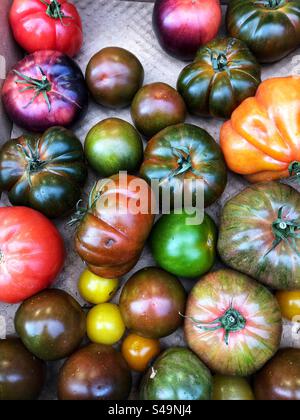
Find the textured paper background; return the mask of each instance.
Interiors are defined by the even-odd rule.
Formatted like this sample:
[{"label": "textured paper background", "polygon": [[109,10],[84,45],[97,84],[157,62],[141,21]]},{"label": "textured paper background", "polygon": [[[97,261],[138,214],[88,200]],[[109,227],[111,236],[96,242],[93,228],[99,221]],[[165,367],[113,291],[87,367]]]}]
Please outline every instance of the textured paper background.
[{"label": "textured paper background", "polygon": [[[171,58],[162,52],[152,31],[151,20],[153,4],[149,3],[114,0],[74,0],[83,18],[84,34],[85,38],[84,47],[77,60],[84,71],[91,56],[103,47],[116,46],[127,48],[138,56],[144,66],[146,75],[145,83],[160,81],[175,86],[179,72],[186,64]],[[68,254],[65,266],[55,286],[67,291],[80,301],[77,289],[78,278],[84,266],[73,250],[72,238],[73,234],[72,230],[66,229],[66,220],[56,222],[65,239]],[[107,117],[118,116],[131,122],[129,109],[118,112],[105,109],[95,104],[91,100],[88,112],[84,120],[77,124],[75,131],[83,142],[89,129],[97,122]],[[297,72],[298,60],[300,64],[300,50],[277,64],[263,67],[263,79],[273,76],[287,75],[293,72]],[[246,182],[239,177],[230,174],[229,184],[221,200],[207,210],[217,222],[222,206],[228,199],[244,188]],[[211,119],[189,118],[188,121],[205,129],[219,142],[219,132],[222,121]],[[56,375],[61,363],[51,363],[49,367],[49,379],[42,397],[44,399],[52,399],[56,397]],[[17,306],[12,306],[0,304],[0,316],[5,316],[8,334],[14,333],[13,324],[13,318]],[[291,324],[286,323],[282,342],[283,346],[291,345],[300,347],[300,334],[298,340],[292,340],[292,328]],[[154,264],[147,246],[142,258],[132,272],[122,279],[122,284],[134,272],[145,266],[149,266]],[[161,341],[163,346],[178,345],[184,345],[182,330]],[[85,189],[85,198],[96,178],[95,174],[90,172],[89,180]],[[136,375],[132,398],[136,397],[136,389],[140,378]],[[183,281],[188,290],[193,286],[194,282],[190,281]],[[14,126],[14,136],[22,132]],[[5,196],[3,196],[2,205],[7,203]],[[221,266],[218,262],[216,267]]]}]

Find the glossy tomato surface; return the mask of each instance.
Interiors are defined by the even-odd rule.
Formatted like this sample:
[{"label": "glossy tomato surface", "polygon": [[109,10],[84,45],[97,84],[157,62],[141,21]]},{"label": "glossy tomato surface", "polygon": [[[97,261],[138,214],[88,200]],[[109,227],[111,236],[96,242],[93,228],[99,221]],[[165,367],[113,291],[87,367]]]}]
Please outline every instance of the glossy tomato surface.
[{"label": "glossy tomato surface", "polygon": [[220,0],[156,0],[153,15],[153,27],[159,42],[163,49],[171,55],[177,58],[188,61],[193,59],[199,47],[205,44],[214,38],[217,34],[221,25],[222,15]]},{"label": "glossy tomato surface", "polygon": [[164,83],[152,83],[140,89],[132,102],[131,111],[132,118],[135,125],[141,134],[148,138],[150,138],[167,127],[184,122],[186,118],[186,107],[182,98],[176,90],[170,86]]},{"label": "glossy tomato surface", "polygon": [[85,154],[91,167],[101,175],[106,177],[114,175],[122,171],[127,171],[130,173],[136,173],[140,166],[143,158],[143,142],[137,130],[128,122],[118,118],[108,118],[96,124],[88,133],[85,142]]},{"label": "glossy tomato surface", "polygon": [[144,377],[141,385],[140,396],[142,400],[173,400],[177,401],[196,400],[210,400],[212,391],[212,377],[210,372],[207,368],[196,355],[186,348],[176,348],[172,347],[165,351],[156,361]]},{"label": "glossy tomato surface", "polygon": [[22,205],[30,207],[41,212],[50,218],[62,217],[72,210],[80,199],[81,195],[81,189],[87,177],[87,171],[84,158],[83,148],[80,141],[71,131],[61,127],[54,127],[49,129],[41,136],[24,135],[16,139],[11,140],[4,144],[0,152],[0,187],[2,191],[7,191],[10,202],[14,205]]},{"label": "glossy tomato surface", "polygon": [[136,93],[142,85],[144,80],[144,70],[142,65],[136,56],[129,51],[125,49],[117,47],[109,47],[101,50],[91,58],[86,70],[86,79],[88,87],[95,101],[101,105],[111,108],[122,108],[130,105]]},{"label": "glossy tomato surface", "polygon": [[260,1],[252,0],[231,0],[227,12],[227,27],[230,35],[240,39],[246,42],[255,55],[261,62],[268,63],[274,62],[280,60],[300,45],[300,6],[299,1],[291,0],[264,0]]},{"label": "glossy tomato surface", "polygon": [[220,144],[224,154],[227,165],[232,171],[245,176],[251,183],[270,181],[290,177],[298,177],[300,170],[299,134],[300,126],[300,76],[291,76],[287,77],[266,79],[259,87],[255,97],[246,99],[233,113],[231,119],[224,124],[221,129]]},{"label": "glossy tomato surface", "polygon": [[130,393],[132,380],[131,373],[126,363],[121,354],[112,347],[98,344],[91,344],[73,354],[65,363],[60,371],[58,383],[58,396],[60,400],[123,400],[127,399]]},{"label": "glossy tomato surface", "polygon": [[93,304],[98,304],[107,302],[113,298],[118,288],[119,284],[119,279],[108,279],[98,276],[94,274],[88,270],[84,270],[80,277],[78,285],[78,289],[83,299]]},{"label": "glossy tomato surface", "polygon": [[124,286],[120,299],[120,309],[127,328],[144,337],[156,339],[170,335],[178,329],[182,323],[182,314],[185,310],[186,296],[184,288],[177,278],[160,269],[151,267],[143,269],[132,276]]},{"label": "glossy tomato surface", "polygon": [[300,290],[293,290],[291,291],[281,291],[277,292],[276,297],[278,301],[282,314],[283,317],[291,321],[298,322],[300,321]]},{"label": "glossy tomato surface", "polygon": [[193,63],[184,68],[179,77],[177,84],[178,91],[182,96],[190,112],[198,116],[211,116],[221,118],[229,118],[236,107],[246,98],[254,95],[261,81],[261,70],[257,61],[244,42],[234,38],[217,38],[198,50],[196,57]]},{"label": "glossy tomato surface", "polygon": [[117,343],[123,336],[125,332],[125,325],[121,315],[119,307],[117,305],[110,303],[104,303],[96,306],[91,309],[88,314],[87,319],[87,334],[89,338],[92,342],[100,344],[113,345]]},{"label": "glossy tomato surface", "polygon": [[300,349],[287,348],[280,350],[276,356],[257,374],[255,381],[255,395],[258,400],[300,400]]},{"label": "glossy tomato surface", "polygon": [[187,306],[185,326],[185,334],[188,345],[204,362],[212,370],[222,375],[239,376],[248,376],[259,370],[277,351],[280,345],[282,329],[282,320],[280,310],[277,301],[270,291],[250,278],[237,272],[225,269],[207,275],[198,282],[190,294]]},{"label": "glossy tomato surface", "polygon": [[31,53],[42,50],[52,50],[59,51],[68,55],[71,57],[77,54],[81,48],[83,40],[83,33],[81,19],[79,14],[75,6],[67,0],[49,0],[45,1],[37,0],[14,0],[10,12],[9,17],[10,23],[15,39],[21,47],[29,53]]},{"label": "glossy tomato surface", "polygon": [[78,65],[70,58],[66,55],[56,51],[46,50],[36,52],[27,56],[22,60],[9,72],[2,89],[2,101],[9,117],[18,125],[30,131],[42,132],[53,126],[62,126],[67,127],[73,124],[83,113],[86,108],[88,101],[88,94],[83,75]]},{"label": "glossy tomato surface", "polygon": [[55,289],[49,289],[38,294],[24,301],[18,310],[15,316],[15,329],[28,350],[40,359],[47,361],[59,360],[68,356],[74,352],[80,344],[85,335],[86,329],[86,319],[84,311],[75,299],[67,293],[61,290]]},{"label": "glossy tomato surface", "polygon": [[0,301],[8,303],[16,303],[24,300],[44,289],[48,287],[53,283],[63,267],[65,254],[63,240],[55,226],[44,216],[40,213],[34,210],[23,207],[2,207],[0,210]]},{"label": "glossy tomato surface", "polygon": [[87,264],[90,271],[99,276],[107,278],[118,278],[129,272],[137,263],[153,225],[154,217],[151,210],[154,198],[152,191],[146,182],[139,178],[132,176],[115,175],[104,182],[99,181],[91,193],[90,198],[89,208],[80,222],[75,237],[75,244],[78,254]]},{"label": "glossy tomato surface", "polygon": [[223,155],[218,145],[210,135],[204,130],[194,125],[188,124],[178,124],[165,129],[152,138],[145,149],[144,160],[140,170],[141,176],[149,182],[154,181],[158,183],[160,195],[167,194],[170,196],[170,204],[171,208],[180,207],[177,203],[181,197],[181,207],[184,203],[189,202],[194,206],[201,207],[203,204],[196,201],[202,199],[204,191],[204,206],[207,207],[214,203],[224,192],[227,182],[227,171]]},{"label": "glossy tomato surface", "polygon": [[248,401],[255,400],[254,394],[249,383],[247,379],[241,377],[233,376],[228,376],[216,375],[213,379],[213,395],[212,399],[220,401]]},{"label": "glossy tomato surface", "polygon": [[154,358],[159,355],[160,351],[160,344],[159,340],[146,338],[133,333],[130,333],[125,339],[122,344],[122,354],[128,365],[132,370],[139,372],[143,372],[147,369]]},{"label": "glossy tomato surface", "polygon": [[216,256],[217,233],[217,229],[213,220],[206,213],[202,223],[189,223],[194,217],[183,211],[182,214],[171,213],[171,214],[162,216],[153,228],[150,239],[151,250],[155,260],[163,269],[173,274],[181,277],[194,278],[204,274],[211,269],[214,264]]},{"label": "glossy tomato surface", "polygon": [[252,185],[227,202],[222,213],[218,249],[222,259],[229,267],[246,274],[276,290],[298,290],[300,286],[300,240],[299,235],[300,223],[300,195],[298,191],[287,185],[275,182]]},{"label": "glossy tomato surface", "polygon": [[46,377],[46,367],[43,362],[39,360],[27,350],[19,339],[13,338],[0,340],[0,401],[13,400],[33,400],[37,399],[43,387]]}]

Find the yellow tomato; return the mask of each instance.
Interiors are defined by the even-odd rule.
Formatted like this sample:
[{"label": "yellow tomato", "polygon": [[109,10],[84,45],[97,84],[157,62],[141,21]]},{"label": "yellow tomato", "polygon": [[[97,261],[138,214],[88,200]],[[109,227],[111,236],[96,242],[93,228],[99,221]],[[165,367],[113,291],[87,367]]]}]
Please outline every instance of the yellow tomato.
[{"label": "yellow tomato", "polygon": [[98,276],[94,274],[88,270],[85,270],[80,277],[78,287],[80,293],[83,298],[88,302],[95,304],[105,303],[112,299],[118,288],[119,283],[118,279],[106,279]]},{"label": "yellow tomato", "polygon": [[104,303],[96,306],[89,311],[87,318],[87,334],[90,340],[95,343],[101,344],[112,345],[116,343],[121,339],[125,332],[125,325],[123,320],[118,306],[114,304],[108,303]]},{"label": "yellow tomato", "polygon": [[134,334],[129,334],[122,344],[122,353],[130,368],[138,372],[144,372],[148,368],[150,363],[155,357],[159,355],[160,351],[160,344],[159,340],[153,339],[144,338],[138,335]]},{"label": "yellow tomato", "polygon": [[293,291],[281,291],[276,294],[277,299],[279,303],[283,317],[289,320],[296,322],[300,322],[300,290],[297,290]]}]

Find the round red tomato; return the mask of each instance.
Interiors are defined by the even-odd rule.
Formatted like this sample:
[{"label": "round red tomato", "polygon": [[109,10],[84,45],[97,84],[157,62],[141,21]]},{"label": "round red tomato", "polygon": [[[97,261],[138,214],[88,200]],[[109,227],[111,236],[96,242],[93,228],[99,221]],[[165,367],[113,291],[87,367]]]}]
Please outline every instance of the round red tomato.
[{"label": "round red tomato", "polygon": [[0,302],[11,303],[16,303],[24,300],[28,298],[51,285],[62,268],[65,256],[63,241],[57,229],[47,218],[37,211],[24,207],[4,207],[0,209]]},{"label": "round red tomato", "polygon": [[81,19],[75,6],[66,0],[14,0],[9,16],[10,20],[10,24],[15,38],[21,47],[30,53],[41,50],[53,50],[62,52],[72,57],[78,53],[82,45],[83,39],[83,35]]}]

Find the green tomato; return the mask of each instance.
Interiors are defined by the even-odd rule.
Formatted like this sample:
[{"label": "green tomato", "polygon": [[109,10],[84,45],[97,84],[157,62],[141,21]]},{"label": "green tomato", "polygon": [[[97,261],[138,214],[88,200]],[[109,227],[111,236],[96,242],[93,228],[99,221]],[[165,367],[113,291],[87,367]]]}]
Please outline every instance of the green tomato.
[{"label": "green tomato", "polygon": [[189,220],[192,216],[185,212],[181,214],[177,214],[173,213],[163,216],[156,224],[151,235],[150,240],[153,255],[157,263],[165,270],[177,276],[191,278],[195,278],[204,274],[210,270],[214,264],[216,256],[217,229],[213,220],[206,214],[205,215],[202,224],[189,224]]},{"label": "green tomato", "polygon": [[234,400],[242,400],[246,401],[251,400],[255,400],[253,392],[249,383],[246,378],[239,377],[235,376],[228,376],[216,375],[213,380],[213,400],[223,400],[227,401]]},{"label": "green tomato", "polygon": [[127,171],[134,174],[140,166],[143,158],[143,142],[138,132],[132,125],[125,121],[117,118],[110,118],[97,123],[89,132],[85,141],[85,154],[90,166],[102,176],[109,177],[121,171]]}]

